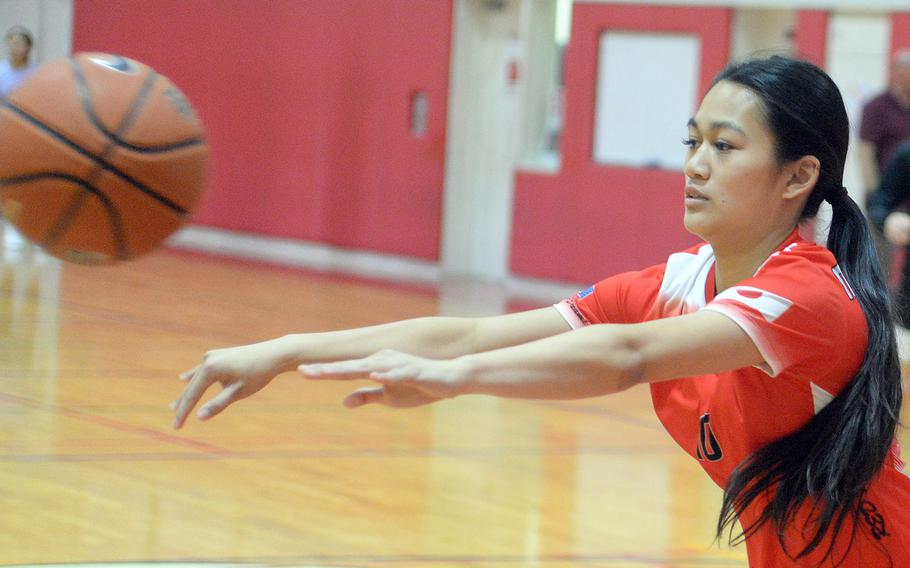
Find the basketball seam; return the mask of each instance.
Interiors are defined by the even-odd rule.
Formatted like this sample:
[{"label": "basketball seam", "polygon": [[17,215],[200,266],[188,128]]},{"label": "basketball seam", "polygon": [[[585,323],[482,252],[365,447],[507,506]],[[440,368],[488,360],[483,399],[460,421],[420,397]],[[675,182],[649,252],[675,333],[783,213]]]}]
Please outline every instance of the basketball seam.
[{"label": "basketball seam", "polygon": [[[135,120],[158,78],[158,74],[154,71],[150,71],[138,93],[134,98],[117,128],[115,133],[111,133],[113,141],[117,143],[122,135],[126,132]],[[92,119],[100,129],[104,128],[94,111],[94,101],[90,98],[84,99],[83,103],[89,105],[88,111]]]},{"label": "basketball seam", "polygon": [[77,92],[84,110],[96,128],[116,145],[140,153],[164,153],[174,150],[203,143],[203,137],[195,137],[163,145],[140,146],[129,142],[120,137],[127,125],[127,118],[131,122],[135,117],[135,112],[142,106],[137,104],[140,100],[144,101],[148,94],[150,88],[159,76],[156,72],[150,70],[150,75],[143,84],[139,93],[133,100],[124,120],[115,132],[109,131],[95,112],[93,101],[83,72],[76,59],[72,58],[70,62],[77,84]]},{"label": "basketball seam", "polygon": [[[76,89],[76,93],[84,112],[99,131],[107,137],[107,146],[96,156],[101,160],[106,161],[110,156],[116,141],[104,127],[94,111],[94,102],[89,88],[77,59],[70,58],[70,69],[74,78]],[[47,238],[49,242],[52,237],[59,239],[75,220],[87,200],[83,191],[79,199],[73,201],[55,227],[55,232]],[[86,181],[86,185],[93,186],[98,181],[104,170],[99,163],[95,162],[93,170]],[[112,229],[115,225],[115,216],[119,216],[119,210],[112,202],[109,207],[105,207],[107,214],[107,220]],[[125,242],[117,240],[115,236],[119,255],[124,258],[129,256],[128,248]],[[128,116],[135,102],[135,97],[125,115]],[[95,196],[104,203],[99,191]],[[146,87],[147,79],[142,88]]]},{"label": "basketball seam", "polygon": [[50,228],[47,233],[41,241],[45,247],[51,247],[60,239],[75,219],[82,207],[87,197],[85,192],[78,192],[69,202],[62,213]]},{"label": "basketball seam", "polygon": [[[0,179],[0,186],[11,186],[46,179],[59,179],[72,182],[97,197],[108,213],[118,254],[121,259],[127,259],[129,255],[121,218],[113,202],[99,189],[91,184],[73,175],[55,172],[43,172],[41,173]],[[71,203],[42,241],[44,246],[51,247],[62,236],[72,222],[83,205],[84,201],[80,201],[77,208]],[[85,194],[81,192],[80,196],[84,198]]]},{"label": "basketball seam", "polygon": [[3,105],[37,127],[46,132],[51,136],[89,159],[102,170],[110,172],[119,177],[147,195],[181,215],[186,215],[188,211],[170,199],[160,194],[121,170],[109,162],[99,157],[81,146],[63,134],[57,131],[9,101],[8,99],[3,99]]}]

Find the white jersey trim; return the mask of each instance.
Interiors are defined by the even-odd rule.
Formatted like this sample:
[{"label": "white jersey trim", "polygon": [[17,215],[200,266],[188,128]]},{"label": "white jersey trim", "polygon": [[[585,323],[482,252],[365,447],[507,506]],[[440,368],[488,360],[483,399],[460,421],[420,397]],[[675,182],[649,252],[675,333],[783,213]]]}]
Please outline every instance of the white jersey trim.
[{"label": "white jersey trim", "polygon": [[671,254],[668,259],[658,295],[658,301],[655,307],[660,318],[669,317],[695,312],[702,308],[707,302],[705,291],[708,277],[715,262],[712,246],[705,244],[696,253],[684,252]]},{"label": "white jersey trim", "polygon": [[763,341],[760,335],[755,332],[755,328],[746,316],[739,310],[723,303],[713,303],[708,305],[704,309],[714,311],[722,314],[726,316],[736,323],[752,340],[765,362],[753,366],[773,377],[777,376],[783,369],[782,362],[775,352],[775,346],[771,343]]},{"label": "white jersey trim", "polygon": [[820,387],[811,381],[810,385],[813,397],[814,411],[817,414],[834,399],[834,395]]},{"label": "white jersey trim", "polygon": [[565,320],[572,329],[577,329],[583,327],[585,325],[581,318],[578,316],[569,304],[569,300],[565,300],[553,305],[553,306]]}]

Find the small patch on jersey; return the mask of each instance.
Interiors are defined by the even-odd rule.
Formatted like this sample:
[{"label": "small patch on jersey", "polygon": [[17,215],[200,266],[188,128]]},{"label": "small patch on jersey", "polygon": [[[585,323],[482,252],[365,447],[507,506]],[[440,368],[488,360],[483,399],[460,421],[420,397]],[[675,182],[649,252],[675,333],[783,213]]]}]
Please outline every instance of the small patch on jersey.
[{"label": "small patch on jersey", "polygon": [[854,300],[856,296],[849,283],[839,266],[840,265],[835,265],[832,269],[832,271],[836,277],[843,287],[847,295],[850,300]]},{"label": "small patch on jersey", "polygon": [[749,289],[744,287],[737,289],[737,292],[740,296],[751,299],[757,299],[763,297],[764,291],[756,289]]},{"label": "small patch on jersey", "polygon": [[583,299],[588,296],[592,294],[595,290],[595,286],[592,285],[592,286],[584,290],[578,292],[577,294],[577,298],[579,299]]}]

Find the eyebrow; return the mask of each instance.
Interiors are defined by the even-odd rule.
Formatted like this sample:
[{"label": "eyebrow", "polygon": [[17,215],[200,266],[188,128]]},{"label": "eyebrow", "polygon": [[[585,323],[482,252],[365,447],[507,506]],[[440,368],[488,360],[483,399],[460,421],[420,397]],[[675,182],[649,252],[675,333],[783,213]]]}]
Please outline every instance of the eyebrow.
[{"label": "eyebrow", "polygon": [[[743,136],[747,137],[746,132],[738,125],[729,121],[715,121],[710,123],[709,130],[729,129],[735,131]],[[689,119],[687,125],[696,129],[696,131],[700,129],[697,122],[694,117]]]}]

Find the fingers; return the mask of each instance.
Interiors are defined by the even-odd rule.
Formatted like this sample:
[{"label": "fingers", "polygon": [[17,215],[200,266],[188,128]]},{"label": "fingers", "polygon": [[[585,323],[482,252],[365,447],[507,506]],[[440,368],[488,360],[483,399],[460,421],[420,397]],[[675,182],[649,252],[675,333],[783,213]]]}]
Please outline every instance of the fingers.
[{"label": "fingers", "polygon": [[193,372],[190,379],[181,377],[182,380],[189,380],[189,384],[174,405],[175,413],[175,417],[173,423],[173,428],[178,429],[183,426],[190,412],[192,411],[211,383],[207,376],[203,367],[199,365]]},{"label": "fingers", "polygon": [[385,372],[397,366],[398,362],[388,357],[379,357],[374,355],[367,358],[329,363],[299,365],[298,370],[305,378],[316,380],[349,380],[369,378],[372,373]]},{"label": "fingers", "polygon": [[207,420],[219,414],[228,406],[241,398],[240,393],[242,386],[239,382],[226,387],[216,396],[202,406],[196,415],[202,420]]},{"label": "fingers", "polygon": [[384,383],[395,382],[404,385],[412,384],[415,381],[411,380],[418,375],[419,370],[409,365],[398,367],[383,371],[379,371],[371,372],[368,378],[380,383]]},{"label": "fingers", "polygon": [[343,401],[344,406],[348,408],[355,408],[369,404],[382,402],[385,397],[385,391],[383,387],[371,387],[360,389],[348,395]]},{"label": "fingers", "polygon": [[361,359],[334,363],[301,365],[298,367],[298,371],[302,373],[304,377],[315,380],[324,380],[328,379],[337,380],[349,380],[361,378],[370,372],[369,366],[365,359]]},{"label": "fingers", "polygon": [[191,370],[180,373],[179,378],[182,381],[188,381],[196,372],[199,368],[199,366],[197,366],[191,369]]}]

